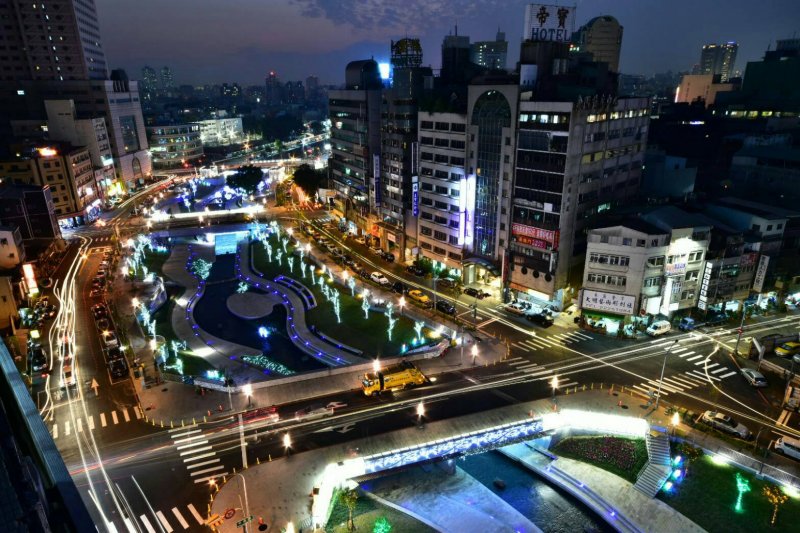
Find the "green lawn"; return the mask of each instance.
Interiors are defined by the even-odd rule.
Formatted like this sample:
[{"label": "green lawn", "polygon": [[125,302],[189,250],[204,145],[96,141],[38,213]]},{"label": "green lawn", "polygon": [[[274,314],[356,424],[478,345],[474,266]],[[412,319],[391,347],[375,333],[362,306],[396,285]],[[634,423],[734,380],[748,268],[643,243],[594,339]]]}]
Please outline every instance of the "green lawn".
[{"label": "green lawn", "polygon": [[[362,299],[352,297],[349,288],[338,283],[333,284],[340,292],[340,309],[341,323],[338,323],[331,304],[326,299],[318,285],[311,286],[309,270],[306,271],[306,279],[303,279],[296,258],[294,268],[294,274],[290,274],[284,257],[281,266],[268,262],[266,251],[260,243],[253,246],[253,258],[256,268],[270,280],[282,274],[304,283],[312,292],[317,302],[317,306],[306,313],[307,324],[316,326],[322,332],[330,337],[355,348],[363,350],[366,356],[394,356],[400,354],[404,343],[410,348],[415,337],[414,321],[406,317],[399,317],[399,308],[396,304],[394,316],[398,319],[392,333],[392,341],[389,341],[387,331],[388,321],[384,313],[370,312],[367,320],[361,307]],[[364,285],[360,279],[357,284],[357,293]],[[423,329],[423,336],[430,333],[427,329]]]},{"label": "green lawn", "polygon": [[[769,526],[773,508],[761,491],[769,483],[731,465],[718,465],[708,457],[702,457],[689,467],[688,476],[675,485],[670,492],[660,491],[658,498],[677,510],[706,530],[731,532],[740,531],[754,532],[767,530],[784,532],[797,531],[800,514],[800,498],[789,498],[779,511],[775,527]],[[751,490],[743,495],[741,512],[737,512],[735,508],[737,497],[737,483],[735,475],[739,471],[749,483]]]},{"label": "green lawn", "polygon": [[[435,530],[406,514],[384,505],[373,499],[366,496],[359,491],[360,496],[356,504],[353,514],[356,531],[368,533],[382,531],[376,527],[376,522],[383,517],[391,527],[391,531],[400,533],[404,532],[427,533]],[[348,509],[339,497],[340,491],[333,495],[335,500],[327,523],[325,527],[325,531],[337,533],[347,533]]]},{"label": "green lawn", "polygon": [[632,483],[636,482],[637,475],[648,460],[645,439],[629,439],[617,437],[601,436],[603,437],[590,436],[592,437],[569,437],[558,442],[550,451],[560,456],[588,463],[608,471]]}]

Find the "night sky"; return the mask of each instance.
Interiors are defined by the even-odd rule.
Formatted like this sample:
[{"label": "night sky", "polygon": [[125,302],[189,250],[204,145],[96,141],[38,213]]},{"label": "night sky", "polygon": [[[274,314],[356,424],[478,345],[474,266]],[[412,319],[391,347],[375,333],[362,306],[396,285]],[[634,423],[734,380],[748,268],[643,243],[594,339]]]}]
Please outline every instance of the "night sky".
[{"label": "night sky", "polygon": [[[323,83],[342,84],[347,61],[371,57],[388,61],[390,40],[406,36],[421,38],[425,64],[439,68],[441,39],[458,23],[458,32],[475,40],[493,40],[498,27],[505,32],[509,45],[509,68],[517,59],[527,1],[514,0],[96,0],[104,46],[110,68],[124,67],[132,78],[139,79],[141,66],[171,66],[177,84],[236,82],[246,85],[262,83],[268,70],[275,70],[283,81],[301,79],[316,74]],[[769,45],[779,38],[791,37],[800,30],[800,0],[580,0],[560,4],[577,6],[576,27],[598,15],[613,14],[624,27],[621,63],[621,72],[635,74],[688,70],[698,61],[703,43],[737,41],[740,47],[735,68],[743,70],[747,61],[760,59]]]}]

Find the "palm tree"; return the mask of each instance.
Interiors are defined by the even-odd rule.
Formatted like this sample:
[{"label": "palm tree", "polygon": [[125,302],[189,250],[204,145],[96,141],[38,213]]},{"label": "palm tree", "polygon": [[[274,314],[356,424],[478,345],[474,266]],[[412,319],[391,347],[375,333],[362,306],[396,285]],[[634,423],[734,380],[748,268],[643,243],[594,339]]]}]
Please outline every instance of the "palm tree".
[{"label": "palm tree", "polygon": [[348,530],[355,531],[355,526],[353,518],[353,513],[359,498],[358,492],[354,489],[349,489],[342,494],[342,499],[348,510],[349,515],[348,520]]},{"label": "palm tree", "polygon": [[766,485],[763,489],[763,493],[771,504],[773,505],[773,513],[769,524],[774,526],[776,521],[778,512],[781,505],[782,505],[788,500],[788,496],[778,487],[774,485]]}]

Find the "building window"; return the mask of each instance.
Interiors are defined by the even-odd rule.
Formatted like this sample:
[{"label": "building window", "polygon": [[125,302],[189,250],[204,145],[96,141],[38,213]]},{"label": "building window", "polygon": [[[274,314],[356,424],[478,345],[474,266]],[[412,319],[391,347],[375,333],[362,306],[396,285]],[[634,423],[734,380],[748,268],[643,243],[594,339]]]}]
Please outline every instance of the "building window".
[{"label": "building window", "polygon": [[688,261],[690,262],[694,262],[701,261],[703,257],[703,253],[702,249],[697,251],[691,252],[688,256]]},{"label": "building window", "polygon": [[647,259],[646,266],[651,268],[656,267],[660,267],[664,266],[664,256],[653,256],[655,257],[650,257]]},{"label": "building window", "polygon": [[632,239],[630,238],[623,238],[623,245],[626,246],[631,246],[632,244]]},{"label": "building window", "polygon": [[637,239],[636,247],[644,247],[646,246],[646,242],[645,239]]},{"label": "building window", "polygon": [[693,299],[696,293],[692,290],[686,290],[688,291],[683,291],[681,294],[681,300],[684,300]]},{"label": "building window", "polygon": [[420,226],[420,234],[427,236],[431,236],[432,235],[432,231],[431,228],[424,226]]},{"label": "building window", "polygon": [[659,245],[659,241],[656,237],[656,239],[652,239],[650,245],[652,247],[656,247]]},{"label": "building window", "polygon": [[661,277],[652,277],[644,279],[643,284],[644,287],[657,287],[661,286]]},{"label": "building window", "polygon": [[685,280],[688,281],[696,281],[699,277],[699,271],[687,271],[685,275]]},{"label": "building window", "polygon": [[756,231],[760,231],[760,225],[758,224],[753,224],[752,226],[752,230]]},{"label": "building window", "polygon": [[769,224],[771,225],[767,225],[766,231],[772,231],[773,227],[773,225]]}]

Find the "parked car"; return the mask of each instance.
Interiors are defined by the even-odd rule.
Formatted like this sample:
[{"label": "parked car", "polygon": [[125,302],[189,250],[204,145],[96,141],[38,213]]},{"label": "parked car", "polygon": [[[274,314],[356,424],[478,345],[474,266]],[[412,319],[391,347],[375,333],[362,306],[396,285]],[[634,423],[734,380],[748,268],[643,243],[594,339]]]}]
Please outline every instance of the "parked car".
[{"label": "parked car", "polygon": [[76,379],[71,365],[65,362],[62,368],[63,374],[62,378],[61,387],[62,388],[74,387],[76,384]]},{"label": "parked car", "polygon": [[392,286],[392,291],[397,294],[401,294],[402,295],[407,293],[409,289],[407,285],[399,281],[396,281]]},{"label": "parked car", "polygon": [[437,288],[446,289],[452,289],[454,288],[456,284],[455,283],[452,279],[448,278],[439,278],[436,282],[436,286]]},{"label": "parked car", "polygon": [[531,313],[531,306],[528,302],[516,301],[505,306],[504,309],[513,314],[522,316]]},{"label": "parked car", "polygon": [[445,300],[439,300],[436,304],[436,309],[441,312],[450,315],[455,315],[456,311],[455,306],[451,303]]},{"label": "parked car", "polygon": [[123,358],[123,354],[119,347],[109,347],[106,351],[106,360],[109,362],[114,361],[112,360]]},{"label": "parked car", "polygon": [[112,330],[111,325],[109,319],[106,317],[102,317],[96,321],[96,326],[98,330],[102,332]]},{"label": "parked car", "polygon": [[394,262],[395,258],[394,254],[390,252],[384,252],[380,254],[380,257],[384,260],[390,263]]},{"label": "parked car", "polygon": [[763,374],[755,370],[748,368],[743,368],[741,372],[746,381],[752,386],[757,387],[766,387],[768,384]]},{"label": "parked car", "polygon": [[790,357],[799,353],[800,353],[800,342],[787,342],[780,346],[775,349],[775,354],[781,357]]},{"label": "parked car", "polygon": [[374,246],[370,246],[369,249],[369,251],[377,255],[381,255],[382,254],[382,250],[378,247]]},{"label": "parked car", "polygon": [[49,365],[47,354],[41,346],[37,346],[32,353],[31,360],[31,367],[33,372],[43,372],[47,370]]},{"label": "parked car", "polygon": [[425,271],[421,267],[412,264],[406,267],[406,271],[411,274],[418,277],[421,277],[425,275]]},{"label": "parked car", "polygon": [[98,287],[93,287],[90,292],[89,294],[90,298],[93,298],[101,296],[103,291],[102,288]]},{"label": "parked car", "polygon": [[774,447],[776,451],[794,459],[800,460],[800,440],[786,436],[782,436],[776,440]]},{"label": "parked car", "polygon": [[380,272],[375,271],[371,273],[370,278],[373,282],[377,283],[382,286],[386,286],[390,285],[390,281]]},{"label": "parked car", "polygon": [[104,331],[101,336],[103,343],[106,348],[117,347],[119,346],[119,341],[117,336],[115,332],[111,331]]},{"label": "parked car", "polygon": [[420,290],[416,289],[408,291],[409,298],[421,304],[427,308],[433,306],[431,299]]},{"label": "parked car", "polygon": [[652,322],[652,324],[645,330],[647,334],[654,337],[662,335],[668,333],[671,329],[671,325],[669,321],[663,320]]},{"label": "parked car", "polygon": [[102,317],[107,317],[108,313],[107,307],[103,304],[98,303],[91,307],[94,319],[98,319]]},{"label": "parked car", "polygon": [[355,238],[355,242],[356,242],[363,245],[366,244],[366,241],[364,237],[363,236],[359,236]]},{"label": "parked car", "polygon": [[361,268],[361,269],[357,271],[357,274],[364,279],[371,279],[370,273],[365,269]]},{"label": "parked car", "polygon": [[710,410],[704,412],[702,416],[702,421],[715,428],[741,438],[746,439],[750,437],[751,433],[748,428],[727,415]]},{"label": "parked car", "polygon": [[333,408],[320,405],[310,405],[295,412],[295,418],[298,420],[309,420],[321,418],[333,415],[334,411]]},{"label": "parked car", "polygon": [[540,313],[530,314],[526,315],[526,319],[533,323],[543,327],[548,327],[554,324],[554,320],[552,314],[544,312]]},{"label": "parked car", "polygon": [[129,371],[128,364],[124,358],[118,358],[109,361],[108,368],[109,366],[109,372],[113,378],[119,379],[129,376]]}]

